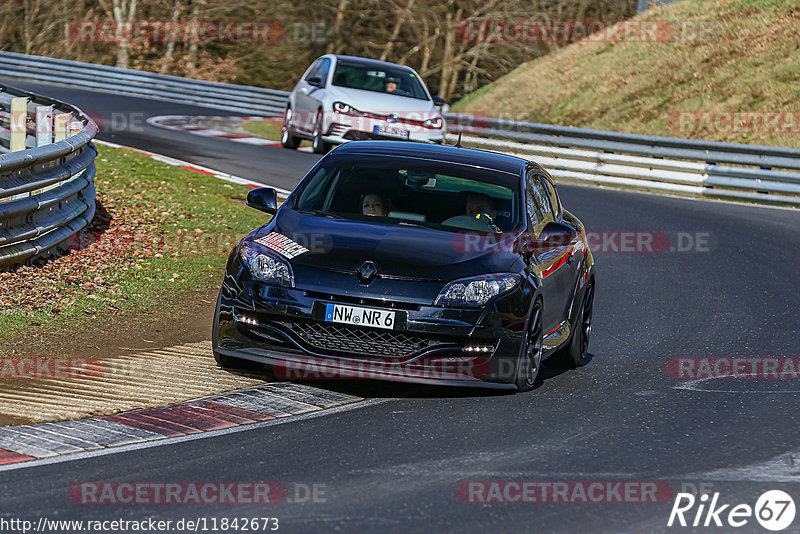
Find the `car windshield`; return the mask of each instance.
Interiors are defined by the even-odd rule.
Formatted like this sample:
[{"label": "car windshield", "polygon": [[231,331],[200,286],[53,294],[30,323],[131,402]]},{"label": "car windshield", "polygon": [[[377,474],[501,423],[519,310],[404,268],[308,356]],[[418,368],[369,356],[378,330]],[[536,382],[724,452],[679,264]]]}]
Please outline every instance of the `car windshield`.
[{"label": "car windshield", "polygon": [[301,212],[354,220],[421,226],[449,232],[473,231],[506,232],[517,228],[520,220],[520,207],[517,175],[501,171],[456,164],[397,157],[356,160],[351,157],[337,161],[332,157],[302,185],[293,208]]},{"label": "car windshield", "polygon": [[362,64],[339,61],[336,67],[332,83],[336,86],[395,95],[424,100],[428,100],[428,96],[422,84],[416,75],[408,70],[399,68],[395,69],[378,67]]}]

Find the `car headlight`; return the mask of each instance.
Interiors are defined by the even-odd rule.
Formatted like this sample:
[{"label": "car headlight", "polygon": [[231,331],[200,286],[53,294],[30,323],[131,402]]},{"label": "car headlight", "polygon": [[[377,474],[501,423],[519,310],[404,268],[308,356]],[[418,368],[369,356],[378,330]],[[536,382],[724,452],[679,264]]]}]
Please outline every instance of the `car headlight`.
[{"label": "car headlight", "polygon": [[332,107],[335,112],[344,114],[348,115],[359,116],[365,115],[365,113],[360,111],[353,107],[348,104],[341,102],[334,102]]},{"label": "car headlight", "polygon": [[423,122],[423,126],[427,128],[434,129],[441,129],[443,125],[443,119],[440,117],[436,117],[434,118],[428,119]]},{"label": "car headlight", "polygon": [[520,282],[521,276],[517,274],[490,274],[456,280],[447,285],[436,298],[434,305],[440,306],[463,307],[461,306],[476,307],[485,305],[489,300],[497,296],[512,291]]},{"label": "car headlight", "polygon": [[244,264],[247,266],[252,276],[257,280],[286,287],[294,287],[294,281],[293,272],[289,263],[281,259],[264,247],[252,242],[246,242],[241,247],[239,255]]}]

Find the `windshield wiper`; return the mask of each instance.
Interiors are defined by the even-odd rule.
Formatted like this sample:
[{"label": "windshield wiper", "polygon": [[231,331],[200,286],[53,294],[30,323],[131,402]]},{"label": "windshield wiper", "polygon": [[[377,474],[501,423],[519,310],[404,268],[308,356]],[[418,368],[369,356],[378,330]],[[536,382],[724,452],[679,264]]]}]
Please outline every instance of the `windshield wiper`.
[{"label": "windshield wiper", "polygon": [[325,217],[338,219],[342,219],[343,217],[327,212],[322,211],[318,210],[303,210],[297,209],[299,210],[294,210],[299,213],[316,216],[321,216]]},{"label": "windshield wiper", "polygon": [[431,227],[427,225],[422,223],[405,220],[401,220],[396,224],[400,225],[417,227],[419,228],[432,229]]}]

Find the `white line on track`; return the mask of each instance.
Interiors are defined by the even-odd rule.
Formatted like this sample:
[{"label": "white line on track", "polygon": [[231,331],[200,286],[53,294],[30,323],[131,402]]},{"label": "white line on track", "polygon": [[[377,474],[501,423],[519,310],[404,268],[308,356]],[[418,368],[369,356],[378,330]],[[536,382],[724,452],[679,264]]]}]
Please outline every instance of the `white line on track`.
[{"label": "white line on track", "polygon": [[686,391],[709,393],[753,394],[792,394],[796,395],[800,394],[800,389],[792,390],[752,390],[742,389],[738,390],[722,389],[710,389],[701,387],[702,384],[711,380],[720,380],[718,379],[697,379],[695,380],[690,380],[685,383],[674,386],[671,389]]}]

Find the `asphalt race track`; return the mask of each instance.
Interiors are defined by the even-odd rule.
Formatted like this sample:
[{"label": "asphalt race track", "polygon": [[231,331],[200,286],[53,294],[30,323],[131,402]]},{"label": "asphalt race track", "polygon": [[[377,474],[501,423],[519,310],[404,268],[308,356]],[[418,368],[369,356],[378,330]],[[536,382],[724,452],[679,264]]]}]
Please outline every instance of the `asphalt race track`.
[{"label": "asphalt race track", "polygon": [[[667,374],[667,363],[677,357],[798,357],[797,268],[800,251],[800,212],[563,185],[559,189],[564,205],[601,237],[596,240],[597,288],[590,362],[580,370],[546,370],[542,386],[527,394],[517,394],[372,383],[327,383],[326,387],[366,397],[365,402],[296,421],[139,449],[61,459],[55,463],[34,463],[0,471],[1,517],[99,519],[278,517],[281,532],[679,532],[693,529],[667,526],[674,495],[660,503],[470,503],[459,500],[456,488],[465,481],[666,481],[676,492],[705,484],[725,503],[752,505],[765,490],[780,489],[800,500],[800,380],[675,380]],[[288,190],[318,156],[271,147],[256,147],[156,128],[141,121],[140,127],[102,133],[99,138],[176,157]],[[141,482],[278,481],[289,490],[288,501],[271,505],[76,505],[67,494],[71,485],[87,481]],[[7,83],[65,99],[108,120],[111,113],[180,114],[226,114],[190,106],[11,81]],[[614,252],[615,232],[653,232],[670,236],[670,246],[653,253]],[[313,503],[294,493],[318,483],[325,492]],[[753,517],[739,532],[766,532]]]},{"label": "asphalt race track", "polygon": [[240,176],[290,190],[313,164],[319,159],[318,155],[299,152],[293,158],[254,152],[251,147],[231,142],[220,144],[219,140],[192,135],[179,135],[174,131],[146,124],[146,119],[152,116],[165,115],[242,115],[209,108],[179,104],[153,99],[136,98],[63,87],[49,86],[43,84],[0,78],[0,83],[61,99],[77,106],[94,118],[101,128],[99,139],[137,148],[185,160],[231,174]]}]

